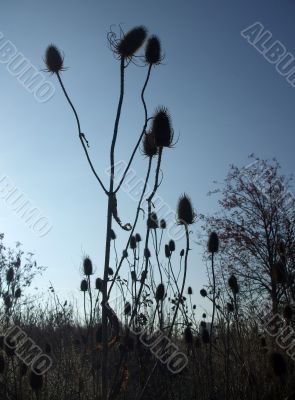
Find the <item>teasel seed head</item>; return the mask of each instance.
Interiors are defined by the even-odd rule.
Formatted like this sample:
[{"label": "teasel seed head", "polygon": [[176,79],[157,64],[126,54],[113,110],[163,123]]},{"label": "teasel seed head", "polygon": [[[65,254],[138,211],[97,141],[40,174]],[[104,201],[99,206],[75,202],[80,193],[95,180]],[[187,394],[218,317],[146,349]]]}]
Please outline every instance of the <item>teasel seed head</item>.
[{"label": "teasel seed head", "polygon": [[103,289],[103,281],[102,279],[98,277],[99,278],[96,278],[95,284],[95,288],[100,291],[104,290]]},{"label": "teasel seed head", "polygon": [[81,282],[80,289],[82,292],[86,292],[88,289],[88,283],[86,279],[83,279]]},{"label": "teasel seed head", "polygon": [[155,212],[151,212],[149,216],[147,221],[147,225],[149,229],[157,229],[159,226],[157,214]]},{"label": "teasel seed head", "polygon": [[193,293],[192,288],[190,285],[188,288],[188,295],[192,295]]},{"label": "teasel seed head", "polygon": [[183,257],[185,252],[184,253],[184,249],[182,249],[180,253],[180,257]]},{"label": "teasel seed head", "polygon": [[156,65],[160,63],[161,61],[161,45],[160,41],[157,36],[153,36],[148,39],[145,51],[145,59],[148,64],[152,64]]},{"label": "teasel seed head", "polygon": [[124,258],[128,258],[128,252],[125,248],[122,253],[122,257]]},{"label": "teasel seed head", "polygon": [[114,272],[112,268],[110,266],[108,269],[108,275],[111,276],[115,273]]},{"label": "teasel seed head", "polygon": [[287,372],[287,365],[285,359],[282,355],[281,353],[274,351],[270,354],[269,360],[270,362],[270,364],[275,375],[276,376],[280,377],[284,376]]},{"label": "teasel seed head", "polygon": [[43,376],[39,373],[41,372],[36,370],[36,372],[32,370],[30,374],[30,385],[32,389],[34,392],[38,392],[42,389],[43,383]]},{"label": "teasel seed head", "polygon": [[124,313],[125,315],[129,315],[131,312],[131,306],[130,302],[126,302],[124,308]]},{"label": "teasel seed head", "polygon": [[172,147],[174,134],[172,126],[171,118],[167,108],[163,107],[159,107],[156,111],[153,118],[152,127],[152,133],[155,138],[155,142],[157,147],[168,147],[168,148]]},{"label": "teasel seed head", "polygon": [[169,249],[171,252],[171,253],[175,251],[175,244],[174,240],[171,239],[169,242]]},{"label": "teasel seed head", "polygon": [[187,326],[184,331],[184,339],[186,343],[186,344],[191,345],[193,342],[193,335],[190,327],[188,326]]},{"label": "teasel seed head", "polygon": [[144,257],[146,258],[150,258],[151,256],[151,254],[149,248],[145,248],[144,251]]},{"label": "teasel seed head", "polygon": [[228,280],[228,284],[234,295],[238,294],[239,292],[239,287],[237,279],[235,275],[233,273]]},{"label": "teasel seed head", "polygon": [[112,229],[111,228],[110,235],[111,240],[116,240],[116,236],[117,238],[115,231]]},{"label": "teasel seed head", "polygon": [[288,303],[284,308],[283,313],[284,317],[287,321],[291,321],[292,319],[293,313],[293,309]]},{"label": "teasel seed head", "polygon": [[171,256],[171,252],[168,244],[166,244],[165,247],[165,256],[168,258],[172,257]]},{"label": "teasel seed head", "polygon": [[157,288],[156,291],[155,298],[157,302],[162,301],[164,299],[165,293],[165,287],[163,283],[160,283]]},{"label": "teasel seed head", "polygon": [[200,292],[200,293],[202,297],[206,297],[207,295],[207,291],[205,289],[201,289]]},{"label": "teasel seed head", "polygon": [[142,239],[140,234],[138,233],[136,233],[135,238],[137,243],[141,242]]},{"label": "teasel seed head", "polygon": [[17,288],[15,291],[14,296],[16,299],[20,298],[22,293],[21,288]]},{"label": "teasel seed head", "polygon": [[88,256],[84,258],[83,262],[83,266],[84,274],[85,276],[89,276],[93,274],[93,267],[91,259]]},{"label": "teasel seed head", "polygon": [[63,67],[64,58],[59,50],[55,45],[52,44],[47,47],[45,55],[45,63],[47,67],[46,71],[52,73],[58,73],[65,70],[64,65]]},{"label": "teasel seed head", "polygon": [[117,47],[117,51],[120,56],[125,59],[132,57],[137,50],[142,46],[145,40],[147,35],[147,31],[145,27],[141,26],[139,26],[132,29],[128,32],[127,32],[119,43]]},{"label": "teasel seed head", "polygon": [[151,158],[157,155],[158,153],[158,148],[155,141],[155,137],[153,133],[151,131],[144,134],[142,141],[142,150],[141,150],[144,156]]},{"label": "teasel seed head", "polygon": [[135,250],[137,246],[137,244],[135,236],[132,235],[130,239],[130,248],[133,250]]},{"label": "teasel seed head", "polygon": [[206,314],[204,312],[202,315],[202,318],[206,319]]},{"label": "teasel seed head", "polygon": [[180,198],[178,202],[177,211],[177,221],[179,225],[190,225],[194,223],[196,218],[196,215],[193,209],[193,207],[190,198],[185,194],[183,194]]},{"label": "teasel seed head", "polygon": [[14,279],[14,271],[13,267],[10,267],[7,271],[6,275],[6,279],[7,283],[11,283]]},{"label": "teasel seed head", "polygon": [[209,236],[208,245],[208,252],[213,253],[214,253],[218,252],[219,248],[219,240],[218,236],[216,232],[211,232]]},{"label": "teasel seed head", "polygon": [[166,229],[167,226],[166,223],[165,219],[161,219],[160,222],[160,228],[162,229]]}]

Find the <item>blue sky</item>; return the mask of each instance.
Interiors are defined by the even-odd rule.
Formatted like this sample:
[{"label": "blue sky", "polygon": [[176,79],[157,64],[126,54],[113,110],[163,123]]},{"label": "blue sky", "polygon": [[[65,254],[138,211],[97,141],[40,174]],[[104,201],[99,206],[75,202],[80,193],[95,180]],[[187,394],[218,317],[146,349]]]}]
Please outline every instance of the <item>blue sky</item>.
[{"label": "blue sky", "polygon": [[[164,64],[154,69],[146,96],[150,116],[157,105],[166,105],[170,111],[176,136],[180,138],[175,148],[164,152],[163,170],[164,178],[160,191],[162,197],[173,209],[181,192],[186,192],[191,196],[197,213],[215,212],[217,201],[206,196],[214,180],[223,180],[230,164],[247,165],[247,155],[253,152],[262,158],[277,157],[285,173],[294,172],[294,110],[295,90],[240,34],[241,30],[259,20],[273,35],[274,39],[280,40],[291,54],[295,54],[294,27],[295,3],[290,0],[282,2],[270,0],[185,1],[153,1],[147,2],[129,1],[35,1],[6,1],[1,7],[0,30],[33,65],[41,71],[44,67],[42,59],[47,45],[54,42],[65,54],[65,65],[69,69],[62,74],[64,82],[79,113],[83,129],[91,145],[91,155],[103,180],[107,183],[108,149],[110,144],[119,88],[119,65],[108,48],[106,36],[112,24],[121,24],[125,31],[137,25],[145,25],[151,34],[156,34],[160,37],[165,54]],[[6,243],[12,245],[17,240],[23,243],[24,248],[34,252],[39,263],[48,267],[37,286],[44,291],[50,280],[62,296],[78,295],[80,276],[79,270],[83,253],[90,254],[96,266],[97,274],[101,275],[104,253],[105,212],[106,200],[90,172],[78,140],[75,122],[54,76],[44,76],[57,88],[54,95],[47,103],[40,103],[8,72],[5,64],[0,64],[0,119],[2,131],[0,166],[1,176],[8,176],[15,184],[52,222],[53,228],[45,237],[39,238],[0,200],[1,231],[6,234]],[[126,76],[126,94],[116,154],[116,160],[126,160],[141,129],[144,114],[138,98],[147,70],[130,66]],[[201,260],[202,249],[194,244],[189,269],[189,283],[197,293],[206,281],[205,267]],[[134,204],[125,192],[119,196],[119,207],[122,220],[126,222],[132,220]],[[139,153],[135,159],[134,168],[139,177],[144,177],[146,162]],[[183,243],[177,243],[177,250],[181,249]],[[201,297],[196,296],[197,303],[202,303]]]}]

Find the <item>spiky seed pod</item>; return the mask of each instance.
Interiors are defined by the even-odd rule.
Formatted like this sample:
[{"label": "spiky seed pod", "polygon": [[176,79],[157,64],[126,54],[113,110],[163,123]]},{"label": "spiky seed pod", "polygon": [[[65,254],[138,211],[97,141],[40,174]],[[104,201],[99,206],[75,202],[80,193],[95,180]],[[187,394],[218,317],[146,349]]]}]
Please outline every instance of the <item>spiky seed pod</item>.
[{"label": "spiky seed pod", "polygon": [[202,341],[204,344],[208,344],[210,341],[210,336],[209,332],[207,328],[203,328],[201,334]]},{"label": "spiky seed pod", "polygon": [[108,269],[108,275],[112,276],[114,273],[113,269],[110,267]]},{"label": "spiky seed pod", "polygon": [[174,135],[170,115],[166,107],[159,107],[156,111],[153,118],[152,127],[152,133],[155,138],[155,142],[157,147],[168,147],[168,148],[172,146],[173,140]]},{"label": "spiky seed pod", "polygon": [[178,202],[177,211],[177,220],[178,224],[183,225],[190,225],[194,223],[195,221],[196,216],[194,211],[192,205],[190,198],[185,194],[183,194],[180,198]]},{"label": "spiky seed pod", "polygon": [[206,314],[204,312],[202,315],[202,318],[206,319],[204,318],[206,318]]},{"label": "spiky seed pod", "polygon": [[5,369],[5,360],[2,354],[0,354],[0,374],[3,374]]},{"label": "spiky seed pod", "polygon": [[207,325],[205,321],[202,321],[201,320],[200,325],[202,328],[206,328]]},{"label": "spiky seed pod", "polygon": [[51,345],[48,343],[46,343],[45,346],[45,352],[48,354],[52,353],[51,352]]},{"label": "spiky seed pod", "polygon": [[135,250],[137,246],[137,244],[135,236],[132,235],[130,239],[130,248],[133,250]]},{"label": "spiky seed pod", "polygon": [[158,148],[155,141],[155,137],[153,133],[152,132],[148,132],[143,136],[142,143],[142,153],[147,157],[151,158],[157,155],[158,153]]},{"label": "spiky seed pod", "polygon": [[141,240],[141,235],[138,233],[136,233],[135,238],[137,243],[141,242],[142,238]]},{"label": "spiky seed pod", "polygon": [[284,308],[283,313],[284,317],[287,321],[291,321],[292,319],[293,314],[293,310],[291,306],[288,303]]},{"label": "spiky seed pod", "polygon": [[89,257],[85,257],[83,261],[83,265],[84,275],[89,276],[93,274],[93,267],[91,259]]},{"label": "spiky seed pod", "polygon": [[110,234],[110,236],[111,240],[115,240],[116,238],[116,234],[113,229],[111,229]]},{"label": "spiky seed pod", "polygon": [[184,339],[186,343],[187,344],[189,345],[193,343],[193,335],[191,330],[189,326],[187,326],[184,331]]},{"label": "spiky seed pod", "polygon": [[147,248],[145,248],[144,251],[144,257],[146,258],[150,258],[151,256],[150,250]]},{"label": "spiky seed pod", "polygon": [[125,248],[122,253],[122,257],[124,258],[128,258],[128,252]]},{"label": "spiky seed pod", "polygon": [[14,271],[13,267],[11,267],[7,270],[6,275],[6,280],[8,284],[12,282],[14,279]]},{"label": "spiky seed pod", "polygon": [[228,284],[234,295],[238,294],[239,292],[239,287],[237,279],[235,275],[233,273],[228,280]]},{"label": "spiky seed pod", "polygon": [[128,302],[126,302],[124,308],[124,313],[125,315],[129,315],[131,312],[131,304]]},{"label": "spiky seed pod", "polygon": [[160,228],[162,229],[166,229],[167,225],[165,219],[161,219],[160,222]]},{"label": "spiky seed pod", "polygon": [[102,291],[103,289],[103,280],[101,278],[97,278],[95,282],[95,286],[97,290]]},{"label": "spiky seed pod", "polygon": [[137,279],[136,272],[135,271],[131,271],[131,279],[134,281],[138,280]]},{"label": "spiky seed pod", "polygon": [[163,283],[160,283],[157,288],[156,291],[155,298],[157,302],[162,301],[164,299],[165,293],[165,287]]},{"label": "spiky seed pod", "polygon": [[180,253],[180,256],[183,257],[184,255],[184,249],[182,249]]},{"label": "spiky seed pod", "polygon": [[192,289],[189,285],[188,290],[188,295],[192,295],[193,293]]},{"label": "spiky seed pod", "polygon": [[155,212],[151,212],[149,216],[147,221],[147,225],[149,229],[157,229],[159,226],[157,214]]},{"label": "spiky seed pod", "polygon": [[36,370],[36,372],[32,370],[30,374],[30,385],[32,389],[34,392],[38,392],[42,389],[43,383],[43,377],[44,376],[40,375],[40,371]]},{"label": "spiky seed pod", "polygon": [[45,57],[45,61],[47,68],[47,72],[56,73],[57,73],[64,70],[63,64],[64,60],[64,58],[61,54],[58,48],[54,45],[49,45],[46,50]]},{"label": "spiky seed pod", "polygon": [[206,297],[207,295],[207,291],[205,289],[201,289],[200,292],[200,293],[202,297]]},{"label": "spiky seed pod", "polygon": [[165,246],[165,255],[168,259],[169,258],[171,257],[171,253],[169,247],[169,246],[167,243]]},{"label": "spiky seed pod", "polygon": [[227,310],[229,313],[234,312],[234,305],[233,304],[228,302],[227,305]]},{"label": "spiky seed pod", "polygon": [[147,31],[145,27],[141,26],[138,26],[127,32],[119,43],[117,47],[117,51],[119,55],[123,58],[128,58],[132,57],[137,50],[142,46],[145,40],[147,35]]},{"label": "spiky seed pod", "polygon": [[148,39],[145,51],[145,58],[147,63],[150,64],[159,64],[161,60],[161,45],[160,41],[157,36],[153,36]]},{"label": "spiky seed pod", "polygon": [[269,359],[271,367],[273,371],[276,376],[280,377],[284,376],[287,372],[287,366],[286,362],[284,358],[280,353],[273,351],[270,355]]},{"label": "spiky seed pod", "polygon": [[193,305],[193,309],[195,310],[196,309],[196,305]]},{"label": "spiky seed pod", "polygon": [[83,279],[81,282],[80,289],[82,292],[86,292],[88,289],[88,283],[86,279]]},{"label": "spiky seed pod", "polygon": [[17,299],[21,297],[21,293],[22,293],[20,288],[18,288],[15,290],[14,297]]},{"label": "spiky seed pod", "polygon": [[208,250],[210,253],[214,253],[218,252],[219,248],[219,240],[218,236],[216,232],[211,232],[209,236],[208,245]]},{"label": "spiky seed pod", "polygon": [[175,251],[175,244],[174,240],[171,239],[169,242],[169,249],[171,252],[171,253]]}]

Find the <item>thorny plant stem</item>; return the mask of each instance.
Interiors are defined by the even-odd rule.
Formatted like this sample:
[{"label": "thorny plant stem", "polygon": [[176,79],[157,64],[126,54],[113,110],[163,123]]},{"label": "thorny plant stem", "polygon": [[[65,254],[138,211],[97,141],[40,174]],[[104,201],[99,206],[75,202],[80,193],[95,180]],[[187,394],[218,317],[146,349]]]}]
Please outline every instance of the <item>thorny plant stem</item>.
[{"label": "thorny plant stem", "polygon": [[147,76],[141,93],[141,100],[143,104],[145,116],[145,120],[142,132],[134,149],[131,156],[126,168],[120,181],[117,188],[115,189],[114,193],[116,194],[119,190],[123,182],[132,163],[134,157],[145,133],[148,121],[147,107],[146,104],[144,96],[145,92],[150,76],[151,72],[152,64],[150,64],[148,70]]},{"label": "thorny plant stem", "polygon": [[211,257],[211,267],[212,271],[213,287],[213,308],[211,321],[210,332],[210,338],[209,359],[210,370],[211,384],[211,390],[214,390],[214,384],[213,363],[212,356],[213,336],[213,329],[215,316],[216,300],[216,281],[215,277],[214,260],[214,252],[212,252]]},{"label": "thorny plant stem", "polygon": [[81,128],[79,118],[75,108],[68,95],[59,73],[57,72],[56,74],[61,87],[64,94],[75,116],[75,117],[77,124],[79,134],[79,138],[85,153],[88,162],[93,173],[100,185],[106,195],[108,195],[108,192],[105,187],[95,170],[95,169],[92,163],[85,144],[84,134],[81,132]]},{"label": "thorny plant stem", "polygon": [[[147,200],[148,202],[148,219],[150,218],[151,214],[152,200],[159,186],[159,176],[161,163],[162,159],[163,147],[159,148],[158,160],[155,177],[155,181],[153,190]],[[139,303],[145,280],[146,279],[142,279],[141,283],[135,303],[131,316],[130,321],[130,327],[137,312],[137,308]],[[150,229],[148,225],[145,243],[145,249],[149,249],[148,248]],[[149,257],[145,257],[145,268],[143,273],[145,277],[146,276],[148,268],[149,261]]]},{"label": "thorny plant stem", "polygon": [[116,142],[124,95],[124,59],[121,57],[120,70],[120,94],[117,111],[114,128],[113,136],[110,153],[110,165],[111,169],[108,200],[107,219],[106,241],[105,246],[105,256],[102,298],[102,361],[101,374],[102,400],[107,400],[108,394],[108,351],[107,340],[108,328],[107,307],[108,295],[107,291],[108,273],[110,258],[111,232],[112,226],[112,211],[113,202],[114,174],[115,170],[114,155]]},{"label": "thorny plant stem", "polygon": [[[140,199],[138,203],[137,210],[135,218],[132,229],[129,236],[125,249],[125,251],[127,251],[129,246],[130,240],[135,230],[139,216],[139,215],[141,208],[142,201],[146,191],[147,185],[150,175],[152,163],[152,159],[153,158],[149,157],[149,161],[148,168],[144,185]],[[124,257],[122,256],[119,263],[118,267],[115,272],[113,279],[108,292],[108,296],[109,298],[112,289],[120,270],[124,260]]]},{"label": "thorny plant stem", "polygon": [[190,245],[189,236],[188,225],[186,224],[184,225],[186,237],[186,249],[184,263],[184,272],[181,290],[179,294],[179,298],[177,302],[176,307],[171,326],[168,337],[171,337],[172,332],[174,324],[176,320],[177,315],[180,303],[182,300],[185,284],[186,280],[187,270],[188,254],[190,249],[189,247]]}]

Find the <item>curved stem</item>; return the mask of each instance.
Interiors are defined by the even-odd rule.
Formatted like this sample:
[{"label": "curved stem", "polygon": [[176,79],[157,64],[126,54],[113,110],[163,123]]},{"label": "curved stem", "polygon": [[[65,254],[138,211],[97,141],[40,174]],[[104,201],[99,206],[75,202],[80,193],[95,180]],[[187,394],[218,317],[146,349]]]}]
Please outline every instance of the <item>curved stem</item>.
[{"label": "curved stem", "polygon": [[79,118],[75,108],[68,95],[64,85],[58,72],[57,73],[58,80],[65,96],[75,116],[75,117],[77,124],[79,134],[79,138],[85,153],[87,160],[94,175],[98,181],[105,194],[107,194],[108,196],[108,192],[105,187],[95,170],[90,158],[84,141],[85,135],[81,132],[81,128]]},{"label": "curved stem", "polygon": [[185,282],[186,282],[187,268],[188,255],[190,242],[189,241],[189,236],[188,225],[186,224],[184,225],[186,237],[186,248],[184,264],[184,272],[181,290],[178,301],[176,307],[172,322],[168,336],[170,337],[172,333],[173,327],[175,323],[179,307],[180,303],[182,300],[184,290]]},{"label": "curved stem", "polygon": [[117,193],[123,183],[129,169],[131,165],[138,148],[141,142],[143,136],[146,130],[148,120],[147,109],[147,108],[144,97],[145,91],[146,88],[150,77],[151,69],[152,65],[149,65],[148,73],[141,93],[141,99],[143,104],[145,116],[145,120],[141,135],[140,136],[131,156],[126,168],[120,181],[117,188],[114,191],[114,193]]}]

